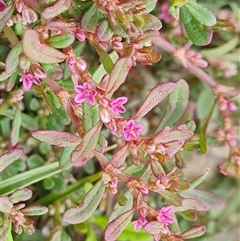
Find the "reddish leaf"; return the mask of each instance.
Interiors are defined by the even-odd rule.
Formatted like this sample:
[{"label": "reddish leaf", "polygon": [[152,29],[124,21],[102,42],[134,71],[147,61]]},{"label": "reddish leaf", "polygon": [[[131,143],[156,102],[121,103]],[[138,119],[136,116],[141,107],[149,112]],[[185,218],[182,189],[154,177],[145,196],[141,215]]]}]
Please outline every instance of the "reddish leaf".
[{"label": "reddish leaf", "polygon": [[134,211],[135,210],[131,209],[123,213],[113,220],[108,224],[105,230],[104,236],[106,241],[113,241],[117,240],[117,238],[125,228],[130,222],[132,218]]},{"label": "reddish leaf", "polygon": [[8,166],[12,163],[17,160],[22,156],[24,152],[23,148],[22,148],[17,147],[5,153],[1,156],[0,157],[0,172],[1,172]]},{"label": "reddish leaf", "polygon": [[76,150],[72,152],[71,157],[71,162],[76,166],[81,166],[85,164],[91,156],[97,144],[99,138],[102,125],[102,123],[100,120],[95,126],[88,131],[87,131],[80,144],[76,149]]},{"label": "reddish leaf", "polygon": [[192,137],[194,133],[186,129],[182,129],[182,130],[179,129],[175,129],[171,130],[167,127],[162,130],[162,131],[155,135],[154,139],[154,143],[165,143],[173,141],[184,140],[186,140]]},{"label": "reddish leaf", "polygon": [[67,147],[76,146],[81,142],[81,138],[80,137],[67,132],[54,131],[50,130],[40,130],[38,131],[33,131],[31,132],[32,136],[39,140],[47,143],[51,145],[55,145],[63,147]]},{"label": "reddish leaf", "polygon": [[105,20],[97,27],[96,34],[99,41],[109,41],[113,35],[114,33],[107,20]]},{"label": "reddish leaf", "polygon": [[125,145],[120,148],[115,152],[113,157],[112,160],[112,164],[116,167],[120,167],[124,162],[129,153],[128,150],[128,146],[127,144]]},{"label": "reddish leaf", "polygon": [[92,188],[84,197],[79,206],[68,210],[64,213],[62,220],[67,223],[72,224],[82,223],[83,222],[92,216],[93,212],[95,211],[101,200],[103,194],[105,190],[105,185],[101,182],[103,181],[98,181]]},{"label": "reddish leaf", "polygon": [[144,226],[144,229],[146,232],[154,235],[155,234],[159,234],[161,231],[163,227],[163,224],[157,221],[153,221],[148,223]]},{"label": "reddish leaf", "polygon": [[29,199],[32,197],[32,191],[29,189],[23,188],[25,189],[19,189],[14,192],[9,198],[10,199],[12,203],[16,203],[28,200]]},{"label": "reddish leaf", "polygon": [[143,103],[140,108],[134,116],[133,119],[138,119],[144,116],[151,110],[156,106],[166,97],[173,91],[176,85],[175,83],[164,83],[157,86],[152,90],[150,92]]},{"label": "reddish leaf", "polygon": [[45,8],[41,15],[42,15],[43,18],[47,19],[51,19],[58,16],[59,15],[63,12],[69,9],[72,3],[72,1],[70,0],[58,0],[53,6]]},{"label": "reddish leaf", "polygon": [[191,209],[196,209],[194,210],[204,212],[209,210],[209,206],[205,203],[199,200],[190,198],[186,198],[188,199],[182,199],[182,205],[178,207],[174,207],[173,205],[173,211],[176,212],[180,212],[185,211]]},{"label": "reddish leaf", "polygon": [[40,42],[38,33],[33,30],[28,29],[25,33],[23,37],[23,43],[22,41],[23,46],[23,50],[27,57],[36,62],[43,63],[50,63],[48,64],[62,62],[67,56],[58,50],[55,49],[45,44]]},{"label": "reddish leaf", "polygon": [[179,236],[184,239],[189,239],[201,236],[206,232],[206,227],[203,225],[199,225],[201,226],[196,226],[189,229],[184,232]]},{"label": "reddish leaf", "polygon": [[128,73],[132,66],[132,59],[129,57],[124,57],[117,60],[110,74],[110,76],[108,84],[106,91],[106,93],[113,94],[120,86],[125,80],[128,74]]}]

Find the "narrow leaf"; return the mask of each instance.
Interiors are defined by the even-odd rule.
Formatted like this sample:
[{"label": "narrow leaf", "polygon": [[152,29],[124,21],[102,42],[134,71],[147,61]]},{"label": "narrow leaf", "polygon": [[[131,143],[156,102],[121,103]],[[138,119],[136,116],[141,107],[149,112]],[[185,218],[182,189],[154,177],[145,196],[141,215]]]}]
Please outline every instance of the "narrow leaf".
[{"label": "narrow leaf", "polygon": [[0,23],[1,21],[0,28],[0,32],[1,32],[8,21],[11,17],[13,13],[15,8],[14,8],[12,4],[10,4],[10,5],[6,7],[3,11],[0,11]]},{"label": "narrow leaf", "polygon": [[112,163],[115,167],[119,167],[123,164],[127,157],[129,153],[128,150],[128,145],[124,145],[115,152],[113,157],[112,159]]},{"label": "narrow leaf", "polygon": [[22,43],[20,42],[14,46],[10,51],[8,54],[7,58],[6,59],[5,66],[5,70],[6,74],[13,74],[15,72],[19,62],[19,56],[22,52]]},{"label": "narrow leaf", "polygon": [[187,7],[189,11],[196,20],[202,24],[208,26],[212,26],[216,24],[216,18],[212,12],[206,8],[193,1],[188,1],[188,3],[183,6],[185,6]]},{"label": "narrow leaf", "polygon": [[189,210],[179,212],[179,213],[185,220],[192,221],[196,221],[197,217],[197,213],[196,212],[194,209],[187,209]]},{"label": "narrow leaf", "polygon": [[81,138],[80,137],[67,132],[63,132],[50,130],[40,130],[38,131],[32,131],[31,133],[33,137],[39,140],[47,143],[51,145],[55,145],[63,147],[69,147],[76,146],[81,142]]},{"label": "narrow leaf", "polygon": [[32,197],[32,191],[29,189],[23,188],[25,189],[19,189],[14,192],[9,198],[13,204],[20,202],[22,202],[28,200]]},{"label": "narrow leaf", "polygon": [[177,207],[174,207],[173,205],[173,211],[176,212],[180,212],[185,211],[191,209],[195,209],[196,211],[205,212],[209,210],[209,206],[205,203],[199,200],[191,198],[185,198],[187,199],[182,199],[182,205]]},{"label": "narrow leaf", "polygon": [[87,132],[83,138],[81,143],[71,155],[71,162],[76,166],[81,166],[85,164],[91,156],[93,151],[95,148],[97,144],[99,137],[101,131],[102,123],[100,120],[96,125]]},{"label": "narrow leaf", "polygon": [[165,125],[170,126],[174,124],[183,114],[185,110],[188,103],[189,91],[189,87],[186,81],[182,79],[176,83],[176,86],[169,96],[168,101],[168,106],[165,111],[163,118],[162,118],[158,127],[157,131],[161,130]]},{"label": "narrow leaf", "polygon": [[110,73],[113,68],[114,64],[113,64],[112,60],[107,52],[97,46],[95,46],[95,48],[100,57],[103,64],[104,68],[108,74],[109,73]]},{"label": "narrow leaf", "polygon": [[134,116],[133,119],[138,119],[144,116],[152,109],[156,106],[173,91],[176,85],[175,83],[164,83],[157,86],[152,90],[150,92],[147,96],[143,103],[137,112]]},{"label": "narrow leaf", "polygon": [[50,177],[59,173],[62,171],[59,167],[59,162],[55,162],[29,171],[27,171],[23,172],[25,173],[21,173],[9,178],[2,181],[1,184],[0,195],[4,195],[12,192],[16,190],[16,189],[20,189],[29,186],[34,183],[35,183],[48,177]]},{"label": "narrow leaf", "polygon": [[126,227],[130,222],[133,216],[134,210],[132,209],[125,212],[116,218],[108,224],[106,228],[104,233],[104,237],[106,241],[113,241],[117,240],[118,237],[121,233]]},{"label": "narrow leaf", "polygon": [[152,159],[151,158],[150,163],[152,172],[156,178],[159,178],[157,179],[161,180],[161,178],[166,176],[164,169],[163,170],[161,163],[160,165],[159,161]]},{"label": "narrow leaf", "polygon": [[106,93],[111,94],[113,94],[120,86],[125,80],[132,66],[132,59],[129,57],[124,57],[117,60],[111,72],[109,82],[106,91]]},{"label": "narrow leaf", "polygon": [[35,205],[33,205],[29,207],[23,209],[22,212],[24,215],[29,216],[37,216],[46,214],[48,212],[48,208],[43,206],[39,204]]},{"label": "narrow leaf", "polygon": [[92,188],[84,197],[79,206],[74,208],[71,208],[64,213],[62,220],[67,223],[72,224],[82,223],[92,216],[93,213],[96,209],[100,202],[102,198],[102,196],[105,190],[105,185],[101,182],[103,181],[98,181]]},{"label": "narrow leaf", "polygon": [[199,225],[201,226],[195,226],[182,233],[180,236],[182,239],[189,239],[198,237],[203,235],[206,231],[206,227],[203,225]]},{"label": "narrow leaf", "polygon": [[89,11],[85,12],[82,18],[81,22],[81,26],[83,29],[92,30],[98,25],[99,17],[100,17],[100,13],[97,9],[94,3],[88,10]]},{"label": "narrow leaf", "polygon": [[191,14],[186,6],[185,5],[180,8],[180,17],[182,21],[186,32],[190,40],[195,44],[201,46],[209,44],[212,38],[213,32],[210,28],[198,22]]},{"label": "narrow leaf", "polygon": [[23,154],[24,152],[23,148],[22,148],[17,147],[5,153],[1,156],[0,157],[0,171],[1,173],[4,169],[15,161],[19,159]]},{"label": "narrow leaf", "polygon": [[207,170],[200,176],[191,182],[190,185],[189,189],[193,189],[201,184],[205,179],[208,174],[209,170],[209,168],[207,168]]},{"label": "narrow leaf", "polygon": [[182,202],[180,198],[177,194],[174,194],[174,193],[167,190],[161,190],[163,191],[159,191],[159,194],[170,203],[174,205],[175,206],[181,206],[182,204]]},{"label": "narrow leaf", "polygon": [[70,0],[58,0],[53,6],[45,8],[42,13],[41,16],[46,19],[51,19],[58,16],[59,15],[63,12],[69,9],[72,3],[72,1]]},{"label": "narrow leaf", "polygon": [[27,57],[28,57],[33,61],[41,63],[49,63],[47,64],[62,62],[67,56],[58,50],[55,49],[45,44],[40,42],[38,33],[33,30],[28,29],[25,33],[23,37],[23,43],[22,41],[23,49],[23,50]]},{"label": "narrow leaf", "polygon": [[70,160],[71,153],[74,151],[75,147],[67,147],[65,148],[64,148],[61,154],[59,162],[60,168],[63,170],[67,170],[72,167],[72,164]]},{"label": "narrow leaf", "polygon": [[20,128],[22,122],[21,113],[20,109],[18,108],[17,107],[15,117],[12,124],[11,137],[11,142],[12,146],[15,146],[17,144],[19,136]]}]

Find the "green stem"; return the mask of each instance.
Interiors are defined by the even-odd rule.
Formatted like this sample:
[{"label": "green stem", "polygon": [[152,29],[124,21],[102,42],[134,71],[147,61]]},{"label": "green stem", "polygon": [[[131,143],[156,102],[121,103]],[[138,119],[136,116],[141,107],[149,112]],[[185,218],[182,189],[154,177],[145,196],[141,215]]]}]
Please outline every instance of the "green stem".
[{"label": "green stem", "polygon": [[15,46],[19,41],[17,37],[11,28],[12,27],[10,27],[6,25],[3,27],[3,31],[7,37],[12,46]]}]

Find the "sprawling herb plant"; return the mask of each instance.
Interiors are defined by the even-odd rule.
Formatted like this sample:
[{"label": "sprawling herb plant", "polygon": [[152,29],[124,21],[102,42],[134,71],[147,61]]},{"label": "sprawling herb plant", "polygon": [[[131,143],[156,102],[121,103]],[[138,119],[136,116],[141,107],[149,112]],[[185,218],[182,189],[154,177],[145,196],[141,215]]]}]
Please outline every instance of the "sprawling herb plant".
[{"label": "sprawling herb plant", "polygon": [[[198,240],[237,240],[237,217],[231,214],[238,210],[234,194],[239,180],[239,153],[237,119],[239,112],[239,92],[237,80],[239,59],[239,7],[236,3],[227,1],[213,1],[175,0],[171,1],[143,0],[6,0],[0,0],[1,35],[0,82],[0,170],[1,174],[0,189],[0,241],[27,240],[26,235],[32,235],[32,240],[50,241],[143,240],[179,241],[194,238]],[[224,158],[212,158],[207,154],[219,146],[225,150]],[[203,153],[215,163],[201,168]],[[192,163],[195,174],[190,178],[187,166]],[[33,220],[27,216],[45,215]],[[232,230],[227,237],[223,235],[226,229]],[[202,190],[196,187],[205,182]],[[213,167],[218,167],[218,173]]]}]

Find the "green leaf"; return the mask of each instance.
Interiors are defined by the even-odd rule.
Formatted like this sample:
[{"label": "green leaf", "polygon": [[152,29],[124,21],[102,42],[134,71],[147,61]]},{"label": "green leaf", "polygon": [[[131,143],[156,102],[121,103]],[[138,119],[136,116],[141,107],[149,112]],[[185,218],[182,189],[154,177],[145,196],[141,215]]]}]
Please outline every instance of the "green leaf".
[{"label": "green leaf", "polygon": [[182,202],[179,196],[176,194],[167,190],[164,190],[157,192],[165,199],[170,203],[174,205],[175,206],[181,206],[182,204]]},{"label": "green leaf", "polygon": [[[101,80],[103,76],[107,73],[103,65],[103,64],[104,63],[100,64],[96,71],[94,73],[92,77],[92,79],[95,81],[93,82],[100,83]],[[110,53],[109,56],[111,59],[114,64],[118,58],[118,54],[114,51]]]},{"label": "green leaf", "polygon": [[113,68],[114,64],[113,64],[112,60],[107,52],[102,49],[97,47],[96,45],[95,48],[101,59],[105,70],[106,70],[107,73],[110,73]]},{"label": "green leaf", "polygon": [[19,56],[22,52],[22,43],[20,42],[14,46],[10,51],[6,59],[5,66],[5,70],[6,74],[13,74],[16,70],[16,69],[18,66],[19,60]]},{"label": "green leaf", "polygon": [[64,148],[61,154],[59,162],[60,168],[63,170],[67,170],[72,167],[72,164],[70,160],[71,153],[74,151],[75,147],[67,147],[65,148]]},{"label": "green leaf", "polygon": [[168,126],[172,126],[183,114],[185,110],[188,103],[189,93],[189,87],[186,81],[182,79],[176,83],[176,87],[175,88],[170,94],[168,100],[168,105],[157,129],[157,132],[167,125]]},{"label": "green leaf", "polygon": [[58,16],[59,15],[63,12],[69,9],[72,3],[72,1],[70,0],[58,0],[53,6],[49,7],[46,8],[42,11],[41,16],[46,19],[51,19]]},{"label": "green leaf", "polygon": [[67,187],[67,188],[62,191],[54,192],[54,191],[38,200],[36,202],[41,204],[44,205],[49,205],[70,195],[71,193],[75,192],[85,185],[86,183],[91,182],[91,183],[96,181],[100,178],[101,174],[102,173],[96,173],[92,175],[90,175],[88,176],[79,180],[68,186]]},{"label": "green leaf", "polygon": [[97,239],[91,224],[88,222],[87,225],[88,223],[87,227],[88,233],[87,234],[86,241],[97,241]]},{"label": "green leaf", "polygon": [[189,11],[196,20],[200,23],[206,26],[212,26],[216,24],[216,18],[214,14],[211,11],[195,2],[190,0],[187,4],[184,5]]},{"label": "green leaf", "polygon": [[18,189],[26,187],[32,184],[40,181],[43,180],[48,177],[52,176],[61,172],[62,171],[59,167],[59,162],[55,162],[50,164],[43,166],[21,173],[9,178],[2,181],[1,184],[0,195],[4,195],[12,192]]},{"label": "green leaf", "polygon": [[22,41],[23,50],[27,57],[36,62],[49,64],[61,62],[65,60],[67,56],[58,50],[45,44],[46,43],[41,43],[38,33],[34,30],[28,29],[25,33],[23,37],[23,43]]},{"label": "green leaf", "polygon": [[83,16],[81,22],[81,26],[83,29],[92,30],[96,27],[97,27],[98,22],[100,17],[100,13],[94,3]]},{"label": "green leaf", "polygon": [[58,49],[65,48],[73,44],[73,43],[75,39],[74,35],[71,33],[67,33],[63,34],[55,35],[47,39],[46,43],[53,47]]},{"label": "green leaf", "polygon": [[27,161],[27,164],[30,169],[31,169],[44,165],[45,161],[44,160],[41,156],[37,154],[32,154],[34,155],[31,155]]},{"label": "green leaf", "polygon": [[206,131],[212,115],[213,113],[214,108],[216,103],[216,100],[215,103],[213,103],[209,112],[206,118],[202,121],[200,130],[199,135],[199,140],[200,150],[202,153],[206,153],[208,150],[207,135]]},{"label": "green leaf", "polygon": [[82,140],[80,137],[67,132],[63,132],[50,130],[40,130],[36,131],[32,131],[31,133],[33,137],[39,140],[47,143],[51,145],[55,145],[63,147],[68,147],[77,146]]},{"label": "green leaf", "polygon": [[180,8],[180,18],[182,21],[186,32],[190,40],[195,44],[201,46],[209,44],[212,38],[212,34],[213,34],[212,30],[208,27],[198,22],[191,14],[186,6],[185,5]]},{"label": "green leaf", "polygon": [[11,137],[11,142],[12,146],[15,146],[17,144],[19,136],[20,128],[22,122],[21,113],[21,112],[19,108],[16,108],[16,112],[15,117],[12,124]]},{"label": "green leaf", "polygon": [[168,82],[170,83],[166,83],[160,84],[150,91],[143,103],[137,112],[132,118],[134,119],[138,119],[144,116],[151,110],[155,107],[165,98],[173,91],[176,85],[174,83]]},{"label": "green leaf", "polygon": [[[199,119],[202,120],[207,117],[208,114],[211,110],[214,103],[215,98],[213,92],[213,91],[208,85],[204,85],[202,90],[199,95],[196,104],[196,112]],[[207,106],[206,104],[207,102]]]},{"label": "green leaf", "polygon": [[82,106],[83,116],[83,127],[84,133],[85,133],[91,129],[99,120],[98,106],[96,105],[93,106],[89,104],[86,102],[84,102]]},{"label": "green leaf", "polygon": [[7,152],[0,156],[0,171],[1,173],[4,169],[15,161],[19,159],[24,153],[24,152],[23,148],[15,147],[15,148]]},{"label": "green leaf", "polygon": [[106,241],[112,241],[117,240],[118,237],[121,233],[126,227],[130,222],[132,219],[134,211],[134,209],[130,209],[132,210],[129,210],[120,215],[109,223],[106,228],[104,233],[104,237]]},{"label": "green leaf", "polygon": [[191,221],[195,221],[197,219],[197,215],[195,210],[194,209],[190,209],[188,210],[179,212],[180,215],[186,220]]},{"label": "green leaf", "polygon": [[105,190],[105,186],[101,180],[95,184],[91,189],[84,197],[81,202],[81,203],[78,207],[72,208],[71,208],[64,213],[62,220],[67,223],[72,224],[82,223],[92,216],[93,213],[96,209],[100,202],[102,198],[102,196]]},{"label": "green leaf", "polygon": [[193,189],[201,184],[205,179],[208,174],[209,170],[209,168],[207,168],[207,170],[200,176],[192,181],[191,181],[189,189]]}]

